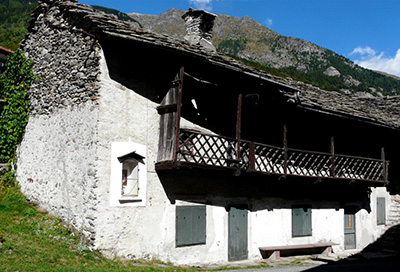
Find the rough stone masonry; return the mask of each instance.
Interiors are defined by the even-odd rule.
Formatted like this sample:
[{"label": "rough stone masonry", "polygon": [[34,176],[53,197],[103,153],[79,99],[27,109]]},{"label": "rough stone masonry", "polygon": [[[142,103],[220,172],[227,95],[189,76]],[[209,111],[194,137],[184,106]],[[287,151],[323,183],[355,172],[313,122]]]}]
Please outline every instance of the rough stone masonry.
[{"label": "rough stone masonry", "polygon": [[[93,210],[96,205],[96,197],[93,191],[97,182],[95,166],[96,158],[93,141],[97,133],[97,123],[95,118],[97,114],[97,106],[100,47],[95,38],[74,26],[76,22],[72,23],[76,18],[69,17],[67,13],[62,13],[58,5],[48,5],[53,1],[41,2],[30,27],[30,33],[21,44],[21,50],[25,52],[27,57],[33,61],[33,71],[37,78],[30,89],[31,110],[29,123],[26,129],[24,143],[37,148],[21,148],[19,174],[31,177],[25,190],[33,201],[37,201],[41,206],[65,219],[86,236],[91,238],[93,243],[95,235]],[[33,162],[22,158],[47,158],[40,161],[43,166],[35,175],[36,179],[32,176]],[[49,173],[56,173],[56,176],[48,177]],[[92,161],[93,163],[80,163],[84,161]],[[56,170],[52,165],[57,165]]]}]

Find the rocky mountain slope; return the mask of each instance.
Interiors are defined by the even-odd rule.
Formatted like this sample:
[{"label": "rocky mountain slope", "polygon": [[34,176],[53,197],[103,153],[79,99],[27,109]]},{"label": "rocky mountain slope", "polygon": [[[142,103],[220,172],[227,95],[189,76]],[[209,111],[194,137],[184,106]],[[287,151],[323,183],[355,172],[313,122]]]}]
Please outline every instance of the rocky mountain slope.
[{"label": "rocky mountain slope", "polygon": [[[219,52],[230,55],[246,63],[278,76],[288,77],[308,83],[324,89],[346,93],[356,93],[362,96],[372,96],[395,95],[400,94],[400,82],[398,78],[375,72],[356,65],[348,59],[333,52],[309,42],[297,38],[282,36],[247,16],[242,18],[218,14],[215,23],[213,34],[213,43]],[[178,9],[171,9],[157,16],[134,13],[127,14],[134,20],[135,25],[144,29],[161,34],[165,34],[175,38],[182,39],[185,34],[184,22],[181,16],[186,12]]]},{"label": "rocky mountain slope", "polygon": [[[247,16],[242,18],[225,15],[218,15],[215,22],[213,37],[213,42],[220,52],[237,56],[246,59],[259,62],[273,68],[292,67],[306,71],[311,69],[310,64],[313,59],[324,64],[326,50],[311,43],[289,37],[282,36]],[[185,34],[184,20],[181,18],[185,11],[177,9],[171,9],[166,12],[157,16],[134,13],[128,14],[134,19],[141,24],[144,29],[182,39]]]}]

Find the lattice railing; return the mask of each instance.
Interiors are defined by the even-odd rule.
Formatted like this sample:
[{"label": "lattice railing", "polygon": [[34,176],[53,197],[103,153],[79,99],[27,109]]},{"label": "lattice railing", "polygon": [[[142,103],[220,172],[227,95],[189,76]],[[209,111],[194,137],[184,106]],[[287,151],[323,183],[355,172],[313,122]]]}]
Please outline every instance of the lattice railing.
[{"label": "lattice railing", "polygon": [[318,177],[328,177],[332,176],[331,167],[331,155],[329,154],[316,152],[302,151],[298,150],[288,149],[287,154],[288,154],[287,171],[288,174],[305,176]]},{"label": "lattice railing", "polygon": [[360,179],[369,180],[384,180],[383,172],[383,163],[381,160],[377,160],[361,158],[346,156],[335,156],[335,171],[336,171],[335,175],[340,178]]},{"label": "lattice railing", "polygon": [[255,170],[262,172],[271,173],[284,174],[284,150],[281,148],[270,146],[257,144],[254,146],[255,152]]},{"label": "lattice railing", "polygon": [[236,156],[237,150],[237,141],[235,140],[217,136],[200,134],[185,130],[181,130],[179,139],[178,154],[177,159],[180,161],[190,162],[207,165],[227,167],[235,167],[239,161]]},{"label": "lattice railing", "polygon": [[387,161],[381,160],[325,153],[282,148],[278,147],[261,144],[214,135],[202,134],[181,128],[177,153],[177,160],[181,162],[187,162],[218,167],[238,168],[242,170],[287,175],[326,178],[324,177],[358,180],[380,181],[384,182],[387,181]]}]

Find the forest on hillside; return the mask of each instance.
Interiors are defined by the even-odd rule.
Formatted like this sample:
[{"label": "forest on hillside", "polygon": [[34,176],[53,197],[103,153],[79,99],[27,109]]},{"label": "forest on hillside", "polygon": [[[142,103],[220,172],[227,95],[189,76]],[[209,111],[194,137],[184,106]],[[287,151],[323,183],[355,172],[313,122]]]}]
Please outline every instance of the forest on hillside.
[{"label": "forest on hillside", "polygon": [[30,15],[36,6],[37,4],[37,0],[0,0],[0,46],[10,49],[14,50],[18,49],[20,41],[23,39],[27,32],[28,23],[30,19]]}]

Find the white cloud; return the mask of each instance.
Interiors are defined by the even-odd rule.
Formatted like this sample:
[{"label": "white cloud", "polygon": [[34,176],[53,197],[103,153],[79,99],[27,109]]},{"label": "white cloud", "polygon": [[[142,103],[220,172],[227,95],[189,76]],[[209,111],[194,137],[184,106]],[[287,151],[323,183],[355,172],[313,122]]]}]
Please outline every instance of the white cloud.
[{"label": "white cloud", "polygon": [[383,51],[379,54],[373,49],[368,46],[364,47],[365,48],[359,47],[355,48],[349,55],[358,55],[358,58],[354,58],[354,62],[362,67],[370,69],[384,72],[395,75],[400,76],[400,49],[398,49],[396,55],[393,57],[386,57]]},{"label": "white cloud", "polygon": [[358,47],[353,50],[350,54],[351,55],[358,54],[363,55],[367,55],[372,56],[376,55],[376,51],[370,47],[368,46],[367,46],[363,48],[362,47]]},{"label": "white cloud", "polygon": [[271,27],[273,23],[273,20],[271,18],[267,18],[264,23],[266,23],[264,24],[268,27]]},{"label": "white cloud", "polygon": [[212,0],[189,0],[189,3],[195,5],[193,6],[197,9],[200,9],[208,11],[211,11],[212,9]]}]

